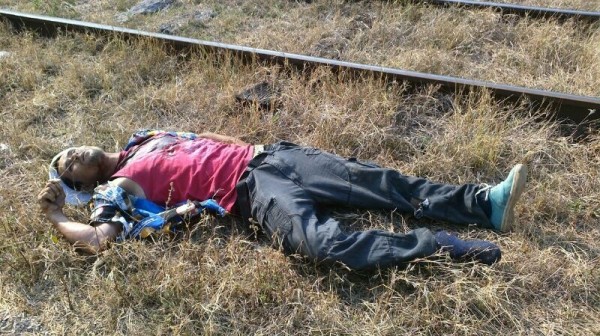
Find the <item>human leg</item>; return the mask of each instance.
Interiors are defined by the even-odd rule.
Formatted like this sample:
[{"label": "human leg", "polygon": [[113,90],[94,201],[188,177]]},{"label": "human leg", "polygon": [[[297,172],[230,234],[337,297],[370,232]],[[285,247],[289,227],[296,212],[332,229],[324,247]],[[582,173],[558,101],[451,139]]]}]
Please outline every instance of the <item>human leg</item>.
[{"label": "human leg", "polygon": [[424,217],[456,224],[478,224],[484,227],[491,228],[489,217],[484,208],[485,204],[480,203],[484,199],[478,197],[478,193],[483,187],[477,184],[449,185],[451,184],[436,183],[424,178],[404,175],[397,171],[350,159],[344,162],[349,174],[349,179],[353,186],[353,191],[349,201],[349,206],[357,206],[365,204],[365,200],[374,199],[374,195],[387,196],[393,206],[401,211],[413,212],[416,218]]},{"label": "human leg", "polygon": [[463,260],[467,261],[474,260],[490,265],[500,260],[501,256],[501,250],[497,245],[491,242],[482,240],[462,240],[457,235],[449,233],[446,231],[439,231],[434,234],[434,236],[440,250],[448,253],[451,258],[455,260]]},{"label": "human leg", "polygon": [[341,262],[353,269],[366,269],[378,267],[387,267],[434,254],[439,248],[432,233],[426,228],[414,230],[406,234],[400,234],[377,230],[370,230],[346,234],[342,231],[337,220],[316,210],[315,202],[307,191],[279,171],[276,167],[266,164],[254,169],[248,176],[246,181],[250,194],[252,215],[263,227],[266,233],[278,241],[288,253],[298,253],[318,261]]},{"label": "human leg", "polygon": [[494,244],[480,240],[472,241],[464,241],[455,236],[448,235],[444,232],[437,232],[434,236],[428,229],[422,228],[403,234],[394,233],[381,230],[370,230],[347,233],[341,231],[338,220],[317,211],[315,202],[307,191],[281,173],[275,166],[263,165],[252,172],[247,179],[247,186],[250,192],[252,216],[261,224],[267,234],[276,240],[288,253],[297,253],[318,261],[340,262],[353,269],[368,269],[378,267],[387,267],[400,264],[417,258],[429,256],[440,250],[448,251],[453,259],[464,260],[477,260],[490,265],[500,259],[500,249]]},{"label": "human leg", "polygon": [[454,185],[435,183],[423,178],[402,175],[397,171],[354,159],[346,159],[317,149],[296,146],[274,151],[264,162],[276,167],[286,176],[305,189],[316,202],[322,204],[331,204],[370,209],[397,209],[403,212],[414,212],[417,217],[426,217],[458,224],[479,224],[484,227],[492,228],[489,217],[484,209],[483,198],[478,197],[478,192],[482,191],[482,186],[474,184]]},{"label": "human leg", "polygon": [[376,195],[390,195],[389,199],[401,210],[410,211],[412,206],[416,217],[423,216],[456,224],[476,224],[503,232],[510,231],[514,222],[514,208],[525,188],[528,170],[526,166],[522,164],[515,165],[505,180],[499,184],[493,187],[475,184],[452,185],[435,183],[423,178],[402,175],[397,171],[358,161],[354,159],[344,160],[349,173],[349,181],[353,184],[352,193],[349,202],[349,206],[361,206],[365,204],[365,200],[377,200]]}]

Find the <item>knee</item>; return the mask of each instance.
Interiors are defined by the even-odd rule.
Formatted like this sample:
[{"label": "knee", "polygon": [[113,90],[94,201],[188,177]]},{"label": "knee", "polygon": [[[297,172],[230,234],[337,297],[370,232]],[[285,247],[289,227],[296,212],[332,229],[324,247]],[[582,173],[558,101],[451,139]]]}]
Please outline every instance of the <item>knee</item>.
[{"label": "knee", "polygon": [[343,240],[345,236],[341,231],[336,223],[315,223],[312,221],[303,221],[299,216],[295,216],[292,220],[291,230],[286,237],[286,250],[291,253],[295,253],[300,254],[310,259],[317,261],[322,261],[332,259],[332,248],[338,241]]}]

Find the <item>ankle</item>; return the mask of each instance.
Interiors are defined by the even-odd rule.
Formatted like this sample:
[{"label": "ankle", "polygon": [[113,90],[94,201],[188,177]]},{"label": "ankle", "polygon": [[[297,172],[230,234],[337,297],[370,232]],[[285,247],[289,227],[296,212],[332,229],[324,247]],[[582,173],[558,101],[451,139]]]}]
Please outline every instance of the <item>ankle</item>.
[{"label": "ankle", "polygon": [[472,240],[466,241],[461,239],[455,235],[442,230],[435,233],[434,235],[439,251],[448,253],[451,259],[459,261],[478,261],[488,265],[498,262],[501,258],[501,250],[496,244],[482,240]]},{"label": "ankle", "polygon": [[491,187],[487,186],[483,186],[475,195],[475,201],[477,205],[481,208],[488,219],[491,219],[492,210],[492,206],[489,197],[489,191]]}]

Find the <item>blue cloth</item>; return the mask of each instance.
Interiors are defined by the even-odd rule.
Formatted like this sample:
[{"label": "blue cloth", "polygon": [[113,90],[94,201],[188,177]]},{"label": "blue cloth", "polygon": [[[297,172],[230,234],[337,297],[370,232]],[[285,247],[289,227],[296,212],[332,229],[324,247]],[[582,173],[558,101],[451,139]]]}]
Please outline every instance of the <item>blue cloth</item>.
[{"label": "blue cloth", "polygon": [[[155,231],[159,231],[168,224],[178,224],[182,219],[176,218],[174,222],[160,221],[156,215],[168,209],[166,209],[146,199],[138,197],[128,194],[125,190],[120,187],[111,185],[107,183],[96,188],[92,197],[92,205],[93,207],[90,222],[95,223],[113,222],[118,223],[122,226],[121,234],[117,237],[117,241],[122,241],[131,238],[140,238],[140,234],[146,226]],[[166,135],[168,136],[179,137],[192,140],[198,137],[195,133],[185,132],[175,132],[159,130],[140,130],[131,136],[124,149],[127,150],[134,146],[138,145],[153,137]],[[219,215],[224,216],[224,210],[213,200],[208,200],[198,205],[204,208],[206,208]],[[172,231],[176,230],[177,225],[169,225]]]},{"label": "blue cloth", "polygon": [[488,241],[480,240],[470,240],[466,241],[461,239],[455,235],[442,230],[435,233],[434,235],[436,242],[442,251],[447,252],[453,260],[470,260],[479,261],[485,264],[490,265],[500,260],[501,256],[501,250],[497,245]]},{"label": "blue cloth", "polygon": [[159,135],[167,135],[192,140],[196,139],[197,137],[196,133],[186,132],[179,132],[159,130],[151,130],[147,129],[145,130],[141,130],[133,134],[128,141],[128,142],[124,148],[125,151],[136,145],[138,145],[152,137]]},{"label": "blue cloth", "polygon": [[[145,232],[159,232],[166,228],[170,231],[176,231],[182,222],[182,217],[176,216],[172,219],[164,220],[162,214],[168,210],[146,199],[129,194],[122,187],[106,184],[96,188],[93,198],[94,208],[90,219],[92,223],[100,223],[109,222],[118,223],[122,226],[122,230],[120,234],[117,238],[118,242],[133,238],[142,238],[145,236],[144,229],[150,229]],[[211,199],[200,202],[195,202],[197,211],[190,215],[198,214],[205,209],[221,217],[225,215],[225,210],[215,201]],[[175,208],[182,204],[175,205]]]},{"label": "blue cloth", "polygon": [[92,197],[93,207],[92,213],[90,219],[91,223],[104,223],[111,222],[121,224],[122,230],[120,234],[117,238],[119,242],[128,238],[136,222],[142,219],[134,217],[134,204],[137,197],[129,194],[121,187],[105,184],[96,188]]}]

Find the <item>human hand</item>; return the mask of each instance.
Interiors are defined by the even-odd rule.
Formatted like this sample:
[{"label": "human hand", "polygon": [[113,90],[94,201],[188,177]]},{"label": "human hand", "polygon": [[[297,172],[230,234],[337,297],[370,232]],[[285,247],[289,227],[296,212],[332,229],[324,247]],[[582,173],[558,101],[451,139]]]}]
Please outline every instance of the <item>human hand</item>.
[{"label": "human hand", "polygon": [[60,184],[60,180],[56,179],[48,181],[48,182],[38,195],[38,203],[42,211],[48,216],[56,211],[61,212],[65,204],[65,194]]}]

